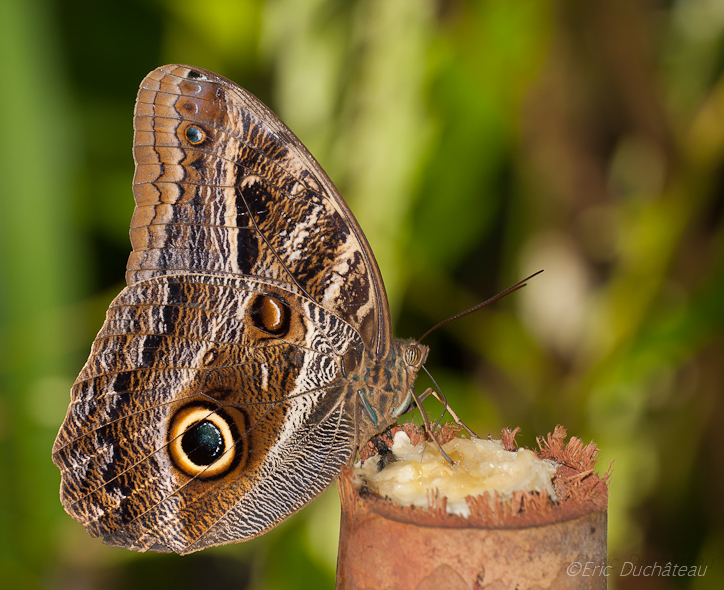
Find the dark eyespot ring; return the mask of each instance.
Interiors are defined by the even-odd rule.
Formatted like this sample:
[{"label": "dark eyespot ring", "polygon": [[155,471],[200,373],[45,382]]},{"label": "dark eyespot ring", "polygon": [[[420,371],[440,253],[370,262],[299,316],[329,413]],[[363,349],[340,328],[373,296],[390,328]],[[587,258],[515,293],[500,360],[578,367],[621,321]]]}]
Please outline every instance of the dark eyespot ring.
[{"label": "dark eyespot ring", "polygon": [[245,429],[245,416],[240,413],[236,420],[223,410],[218,408],[214,409],[211,405],[197,403],[184,407],[173,416],[168,433],[168,447],[170,457],[174,465],[188,476],[205,480],[222,476],[240,463],[246,460],[247,446],[245,438],[239,436],[239,431]]},{"label": "dark eyespot ring", "polygon": [[202,362],[203,366],[210,366],[215,362],[218,357],[218,352],[216,348],[211,348],[204,354],[202,358]]},{"label": "dark eyespot ring", "polygon": [[202,143],[206,138],[206,133],[199,127],[195,125],[189,125],[185,132],[186,139],[193,145],[198,145]]},{"label": "dark eyespot ring", "polygon": [[257,328],[269,334],[279,337],[284,336],[289,330],[291,313],[289,309],[285,304],[278,300],[269,296],[263,295],[258,295],[251,304],[249,309],[249,313],[252,324]]}]

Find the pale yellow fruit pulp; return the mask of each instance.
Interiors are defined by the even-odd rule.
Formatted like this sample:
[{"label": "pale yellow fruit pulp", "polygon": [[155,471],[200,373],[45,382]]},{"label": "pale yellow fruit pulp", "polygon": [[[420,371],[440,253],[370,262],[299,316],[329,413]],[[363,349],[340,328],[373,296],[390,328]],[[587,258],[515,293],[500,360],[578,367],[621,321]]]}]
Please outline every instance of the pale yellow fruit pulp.
[{"label": "pale yellow fruit pulp", "polygon": [[428,490],[438,490],[440,495],[447,497],[447,512],[467,517],[470,513],[465,497],[481,495],[485,492],[498,492],[503,498],[510,497],[514,492],[524,490],[545,493],[555,501],[556,497],[551,481],[557,466],[553,461],[540,459],[530,450],[507,451],[499,440],[455,438],[443,445],[443,449],[454,462],[453,466],[443,457],[434,443],[424,442],[413,446],[407,434],[399,430],[395,435],[392,451],[396,459],[378,473],[379,455],[373,456],[356,469],[359,485],[364,484],[380,495],[405,506],[411,505],[425,509],[428,505]]}]

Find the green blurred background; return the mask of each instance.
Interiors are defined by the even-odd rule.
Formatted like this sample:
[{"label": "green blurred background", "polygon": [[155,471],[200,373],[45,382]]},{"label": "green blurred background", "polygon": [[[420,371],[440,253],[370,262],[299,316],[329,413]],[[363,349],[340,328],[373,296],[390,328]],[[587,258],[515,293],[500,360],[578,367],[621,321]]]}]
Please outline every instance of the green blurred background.
[{"label": "green blurred background", "polygon": [[109,302],[122,287],[132,207],[132,114],[137,86],[149,70],[170,61],[202,66],[237,81],[271,106],[317,157],[350,204],[375,251],[387,285],[397,335],[418,337],[432,324],[486,298],[534,270],[545,269],[525,290],[432,334],[429,367],[459,414],[481,435],[498,434],[502,426],[522,426],[521,443],[530,446],[557,424],[601,447],[601,472],[615,459],[610,489],[609,548],[613,563],[636,560],[709,565],[704,578],[638,578],[612,576],[610,588],[724,588],[724,405],[722,395],[724,380],[724,2],[720,0],[611,0],[607,2],[504,0],[173,0],[100,2],[93,0],[0,0],[0,426],[0,588],[332,588],[339,519],[335,488],[262,538],[185,557],[142,555],[106,547],[65,514],[58,500],[59,474],[49,454],[69,398],[68,390],[84,362]]}]

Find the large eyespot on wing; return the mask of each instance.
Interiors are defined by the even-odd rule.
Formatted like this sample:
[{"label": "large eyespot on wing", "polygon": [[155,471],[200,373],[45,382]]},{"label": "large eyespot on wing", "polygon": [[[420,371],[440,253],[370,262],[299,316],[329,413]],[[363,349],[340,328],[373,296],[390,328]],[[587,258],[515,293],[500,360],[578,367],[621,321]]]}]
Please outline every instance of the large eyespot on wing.
[{"label": "large eyespot on wing", "polygon": [[236,84],[207,70],[171,64],[151,72],[140,85],[134,119],[135,196],[136,207],[131,226],[133,252],[129,258],[126,278],[129,285],[150,277],[193,272],[263,278],[296,291],[348,322],[361,334],[366,346],[373,354],[386,355],[391,337],[389,311],[383,284],[374,256],[356,220],[321,167],[296,137],[266,106]]},{"label": "large eyespot on wing", "polygon": [[167,452],[175,468],[190,477],[202,480],[215,479],[228,475],[232,470],[238,468],[243,472],[248,457],[249,447],[249,437],[245,434],[250,425],[245,412],[201,401],[192,402],[172,414],[167,431]]},{"label": "large eyespot on wing", "polygon": [[198,275],[157,277],[126,288],[112,304],[86,364],[73,387],[69,409],[54,446],[52,458],[62,473],[61,499],[67,511],[94,536],[102,536],[107,544],[138,550],[191,552],[209,545],[247,539],[265,531],[308,502],[330,483],[352,452],[354,432],[340,387],[338,356],[351,345],[361,346],[360,337],[350,326],[296,294],[259,281]]}]

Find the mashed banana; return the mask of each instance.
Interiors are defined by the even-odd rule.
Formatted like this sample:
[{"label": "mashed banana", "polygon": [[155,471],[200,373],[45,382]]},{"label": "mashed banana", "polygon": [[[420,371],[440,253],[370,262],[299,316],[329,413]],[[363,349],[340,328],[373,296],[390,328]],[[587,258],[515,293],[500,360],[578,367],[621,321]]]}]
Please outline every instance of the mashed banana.
[{"label": "mashed banana", "polygon": [[402,430],[395,434],[392,450],[395,460],[379,471],[380,455],[373,456],[356,469],[357,474],[371,490],[402,505],[428,508],[428,490],[439,490],[440,495],[447,497],[447,512],[467,517],[471,513],[464,497],[481,495],[485,492],[497,492],[505,498],[520,490],[543,492],[556,499],[551,480],[556,470],[556,464],[552,461],[539,459],[531,450],[506,451],[500,441],[484,439],[468,439],[456,438],[443,445],[443,449],[454,462],[453,466],[442,456],[434,443],[424,441],[413,447],[408,436]]}]

